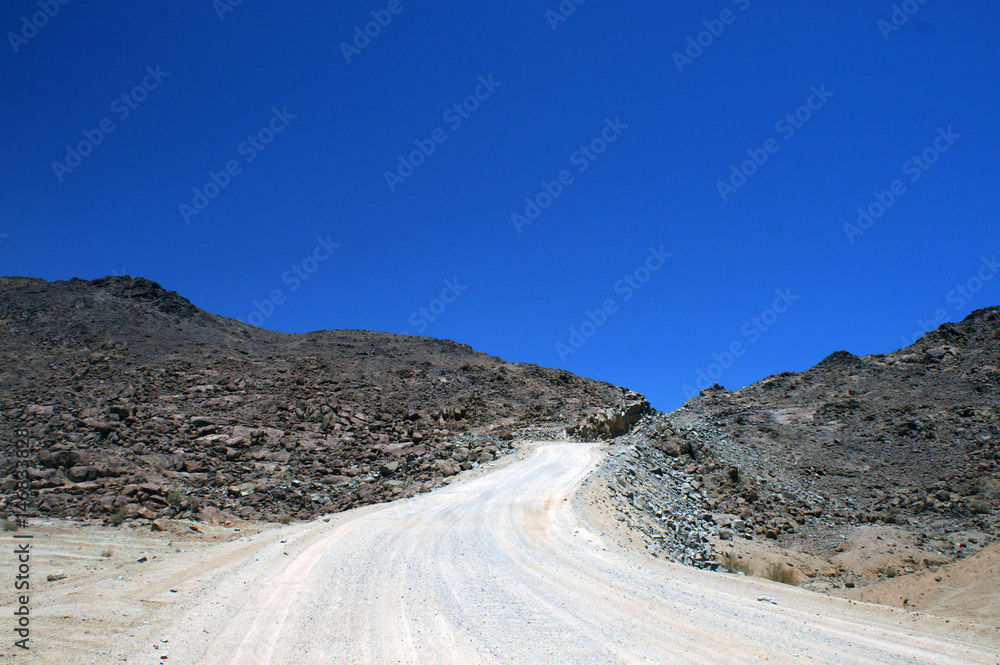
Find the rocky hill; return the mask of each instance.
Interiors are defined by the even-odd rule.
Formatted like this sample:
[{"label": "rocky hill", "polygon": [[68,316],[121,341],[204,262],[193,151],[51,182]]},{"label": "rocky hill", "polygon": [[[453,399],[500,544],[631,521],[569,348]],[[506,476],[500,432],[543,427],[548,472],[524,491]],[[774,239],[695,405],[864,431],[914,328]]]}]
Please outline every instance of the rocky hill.
[{"label": "rocky hill", "polygon": [[[780,374],[733,392],[716,384],[675,412],[647,416],[624,440],[634,444],[628,463],[613,467],[614,487],[646,509],[686,514],[688,520],[671,519],[684,530],[659,542],[674,543],[672,556],[689,562],[715,565],[712,552],[752,540],[816,557],[827,575],[843,584],[863,583],[973,555],[997,538],[1000,491],[1000,307],[976,311],[959,324],[945,324],[909,347],[893,353],[858,357],[841,350],[805,372]],[[851,550],[869,547],[865,563],[849,562]],[[654,514],[651,525],[664,521]],[[869,544],[859,542],[874,533]]]},{"label": "rocky hill", "polygon": [[207,313],[149,280],[121,277],[51,283],[30,278],[0,278],[0,440],[4,445],[0,466],[6,498],[12,488],[14,431],[26,429],[36,443],[29,476],[42,515],[114,520],[229,515],[250,519],[300,518],[427,491],[447,478],[500,455],[515,428],[531,425],[573,424],[599,411],[624,409],[627,392],[615,386],[532,365],[511,364],[453,342],[363,331],[328,331],[297,335],[271,332]]}]

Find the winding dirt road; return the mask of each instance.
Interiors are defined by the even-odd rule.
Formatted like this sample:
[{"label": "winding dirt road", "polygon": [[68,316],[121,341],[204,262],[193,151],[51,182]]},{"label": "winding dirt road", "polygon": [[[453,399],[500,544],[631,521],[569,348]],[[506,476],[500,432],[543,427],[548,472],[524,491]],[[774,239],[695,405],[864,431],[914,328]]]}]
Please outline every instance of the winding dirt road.
[{"label": "winding dirt road", "polygon": [[363,508],[322,521],[268,532],[198,554],[152,564],[141,589],[147,600],[161,603],[125,630],[97,662],[266,665],[422,663],[430,665],[488,663],[542,664],[641,663],[901,663],[1000,663],[997,634],[879,606],[858,604],[760,580],[698,571],[650,559],[610,543],[588,530],[569,500],[600,457],[599,447],[587,444],[541,444],[521,460],[485,474],[406,501]]}]

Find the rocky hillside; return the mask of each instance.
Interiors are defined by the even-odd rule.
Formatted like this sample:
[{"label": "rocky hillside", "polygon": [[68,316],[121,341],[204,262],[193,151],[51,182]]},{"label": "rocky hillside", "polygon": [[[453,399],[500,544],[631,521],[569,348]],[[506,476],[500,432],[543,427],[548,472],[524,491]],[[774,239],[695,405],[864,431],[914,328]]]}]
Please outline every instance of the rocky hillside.
[{"label": "rocky hillside", "polygon": [[[898,352],[858,357],[844,351],[834,353],[809,371],[777,375],[735,392],[716,385],[673,413],[646,416],[621,442],[632,444],[629,464],[615,463],[612,486],[630,502],[651,513],[650,524],[671,523],[666,535],[651,530],[671,558],[707,565],[714,560],[708,542],[763,541],[830,560],[841,581],[849,584],[855,572],[836,563],[851,547],[851,534],[882,527],[899,536],[896,552],[909,551],[889,572],[911,570],[973,554],[997,538],[1000,491],[1000,307],[976,311],[959,324],[947,324]],[[862,583],[886,572],[872,569]]]},{"label": "rocky hillside", "polygon": [[444,479],[500,455],[513,429],[534,424],[572,424],[605,409],[624,409],[626,390],[535,365],[511,364],[452,342],[363,331],[330,331],[293,335],[270,332],[202,311],[182,297],[148,280],[121,277],[50,283],[38,279],[0,278],[0,439],[5,445],[0,463],[5,493],[12,489],[14,431],[27,428],[36,444],[29,476],[41,514],[114,520],[227,514],[249,519],[301,518],[426,491]]},{"label": "rocky hillside", "polygon": [[[683,420],[708,422],[716,430],[706,441],[692,440],[696,456],[701,446],[739,467],[748,479],[770,479],[805,493],[819,493],[833,501],[845,519],[897,521],[925,512],[968,515],[1000,498],[1000,307],[975,312],[958,325],[946,324],[909,347],[891,354],[856,357],[845,351],[835,353],[813,368],[800,374],[782,373],[740,391],[710,390],[692,401],[672,419],[683,429]],[[668,432],[664,445],[685,445]]]}]

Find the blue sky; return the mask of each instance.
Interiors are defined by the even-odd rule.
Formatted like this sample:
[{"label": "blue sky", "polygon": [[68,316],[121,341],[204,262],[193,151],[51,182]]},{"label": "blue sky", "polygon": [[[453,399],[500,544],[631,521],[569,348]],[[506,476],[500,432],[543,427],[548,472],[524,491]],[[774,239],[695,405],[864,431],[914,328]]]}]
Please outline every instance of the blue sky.
[{"label": "blue sky", "polygon": [[15,0],[0,9],[2,112],[0,127],[0,274],[62,279],[122,273],[152,278],[208,310],[282,331],[357,328],[453,339],[508,360],[555,366],[645,392],[659,409],[677,408],[702,377],[735,389],[779,371],[805,369],[839,348],[862,354],[895,350],[922,329],[1000,302],[997,273],[1000,156],[999,5],[964,1],[808,3],[716,0],[683,3],[537,2],[523,3],[303,2],[290,6],[262,2],[102,3]]}]

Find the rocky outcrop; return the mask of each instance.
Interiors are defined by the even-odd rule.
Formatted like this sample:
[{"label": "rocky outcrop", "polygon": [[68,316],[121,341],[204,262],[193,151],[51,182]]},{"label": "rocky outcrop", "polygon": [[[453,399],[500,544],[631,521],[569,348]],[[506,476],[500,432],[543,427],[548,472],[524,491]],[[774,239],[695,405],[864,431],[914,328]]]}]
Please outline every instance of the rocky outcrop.
[{"label": "rocky outcrop", "polygon": [[628,433],[635,424],[646,414],[652,411],[650,405],[643,395],[631,391],[627,391],[623,393],[621,406],[604,409],[590,415],[582,422],[567,428],[566,432],[568,436],[585,441],[591,441],[614,438]]}]

